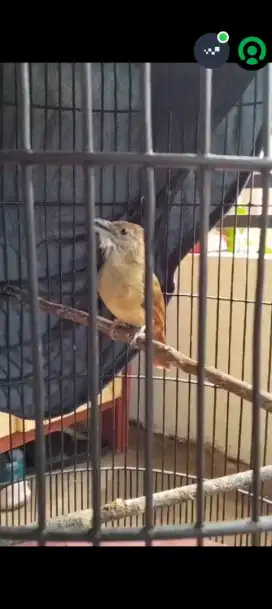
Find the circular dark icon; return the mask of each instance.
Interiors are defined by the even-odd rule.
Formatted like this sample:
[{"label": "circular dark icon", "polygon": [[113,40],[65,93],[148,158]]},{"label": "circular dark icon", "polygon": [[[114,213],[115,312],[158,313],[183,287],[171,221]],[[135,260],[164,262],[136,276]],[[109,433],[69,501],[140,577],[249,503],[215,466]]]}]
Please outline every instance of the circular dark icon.
[{"label": "circular dark icon", "polygon": [[266,45],[263,40],[257,37],[253,36],[248,37],[243,39],[240,43],[237,50],[239,59],[239,62],[243,68],[250,70],[258,70],[264,67],[268,62],[267,53],[267,49]]},{"label": "circular dark icon", "polygon": [[220,43],[218,39],[218,35],[214,33],[209,33],[200,37],[196,42],[194,48],[194,55],[197,62],[201,65],[206,68],[213,69],[219,68],[225,64],[228,60],[230,51],[228,43]]}]

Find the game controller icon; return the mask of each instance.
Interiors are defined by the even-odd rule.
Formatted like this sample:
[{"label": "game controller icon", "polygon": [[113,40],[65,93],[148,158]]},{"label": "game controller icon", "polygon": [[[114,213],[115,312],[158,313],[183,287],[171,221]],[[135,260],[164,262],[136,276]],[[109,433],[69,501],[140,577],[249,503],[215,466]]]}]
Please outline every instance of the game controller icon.
[{"label": "game controller icon", "polygon": [[202,36],[196,41],[194,48],[194,55],[197,62],[204,67],[212,69],[218,68],[222,66],[228,61],[230,49],[228,44],[229,36],[227,32],[222,31],[217,34],[213,33],[209,33]]}]

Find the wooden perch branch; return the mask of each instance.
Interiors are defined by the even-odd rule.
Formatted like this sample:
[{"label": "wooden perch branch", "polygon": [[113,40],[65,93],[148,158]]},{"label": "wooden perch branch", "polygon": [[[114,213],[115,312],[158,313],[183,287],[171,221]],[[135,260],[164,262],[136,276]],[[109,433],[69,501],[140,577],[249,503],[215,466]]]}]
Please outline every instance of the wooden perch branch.
[{"label": "wooden perch branch", "polygon": [[[214,479],[205,480],[203,484],[203,491],[205,496],[212,496],[217,494],[246,489],[252,484],[253,474],[252,470],[242,472]],[[118,499],[101,507],[101,524],[127,517],[138,515],[144,512],[146,503],[145,496],[129,499]],[[163,491],[153,494],[153,509],[172,506],[190,500],[196,500],[197,488],[196,484],[189,485]],[[91,526],[92,510],[84,510],[77,513],[61,516],[48,521],[49,526],[61,528],[86,528]],[[268,465],[260,468],[260,479],[262,483],[272,479],[272,466]]]},{"label": "wooden perch branch", "polygon": [[[208,497],[221,493],[231,492],[237,490],[244,490],[251,486],[253,479],[253,471],[250,470],[214,479],[204,480],[203,487],[204,496]],[[101,524],[117,520],[142,514],[145,510],[145,496],[129,499],[118,499],[101,507],[100,516]],[[176,505],[186,501],[195,501],[197,494],[197,484],[191,484],[186,486],[163,491],[153,494],[153,509],[168,507]],[[66,515],[62,515],[47,520],[47,531],[58,529],[68,529],[72,530],[81,529],[91,529],[93,513],[91,509],[88,509]],[[272,479],[272,466],[268,465],[260,468],[260,480],[262,483]],[[33,527],[33,523],[24,526],[26,530]],[[11,542],[12,545],[17,542]]]},{"label": "wooden perch branch", "polygon": [[[253,402],[253,389],[251,385],[211,366],[205,366],[205,379],[219,388],[234,394],[247,401]],[[89,314],[84,311],[78,310],[68,306],[52,302],[39,297],[39,306],[43,312],[68,320],[76,324],[87,326],[89,322]],[[153,342],[155,353],[163,353],[165,357],[165,361],[170,363],[172,367],[175,367],[189,374],[196,376],[198,375],[198,362],[182,354],[170,346],[154,341]],[[25,304],[29,305],[29,295],[26,290],[22,290],[14,286],[6,285],[2,290],[2,294],[15,298]],[[116,340],[128,343],[132,337],[131,330],[125,325],[120,323],[115,329]],[[261,408],[272,413],[272,394],[261,390],[259,401]],[[110,337],[112,322],[97,315],[97,329]],[[145,340],[139,338],[135,346],[139,350],[145,351]]]}]

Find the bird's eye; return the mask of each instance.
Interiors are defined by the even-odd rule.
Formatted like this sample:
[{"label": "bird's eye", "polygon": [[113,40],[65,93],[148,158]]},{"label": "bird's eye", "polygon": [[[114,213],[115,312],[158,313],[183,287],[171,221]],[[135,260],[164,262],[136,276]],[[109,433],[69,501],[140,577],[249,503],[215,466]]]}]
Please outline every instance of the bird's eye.
[{"label": "bird's eye", "polygon": [[122,235],[126,235],[128,231],[126,230],[128,229],[125,228],[121,229],[121,233]]}]

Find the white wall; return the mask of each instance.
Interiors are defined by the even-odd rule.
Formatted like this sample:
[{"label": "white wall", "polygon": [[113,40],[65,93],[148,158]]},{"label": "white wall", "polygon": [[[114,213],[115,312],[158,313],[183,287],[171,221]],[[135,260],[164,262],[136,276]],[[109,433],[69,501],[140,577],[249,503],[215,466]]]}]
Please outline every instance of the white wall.
[{"label": "white wall", "polygon": [[[253,259],[235,258],[233,271],[233,256],[226,254],[221,259],[220,268],[218,256],[208,258],[207,343],[207,364],[213,365],[241,379],[244,358],[244,379],[252,383],[252,337],[257,261]],[[240,450],[240,460],[250,463],[251,413],[251,404],[240,399],[221,390],[206,386],[205,423],[205,441],[212,446],[213,440],[218,449],[225,453],[227,448],[228,456],[236,459],[239,452],[239,425],[242,429],[242,440]],[[169,371],[164,384],[161,371],[154,369],[154,397],[155,413],[154,430],[169,435],[175,435],[184,440],[196,440],[196,390],[195,377],[188,383],[188,375],[181,372],[177,374],[180,382],[176,383],[176,371]],[[197,296],[199,257],[188,255],[180,266],[180,295],[176,294],[167,308],[167,342],[187,355],[197,357],[197,297],[194,296],[191,315],[191,291]],[[272,259],[266,260],[264,297],[263,312],[262,345],[262,372],[261,385],[264,390],[269,390],[270,374],[269,370],[270,340],[270,330],[272,310]],[[272,417],[261,410],[261,459],[267,439],[265,462],[272,463]],[[132,388],[130,418],[137,419],[139,390],[139,418],[144,423],[144,380],[132,379]],[[133,364],[132,374],[138,374],[138,357]],[[217,325],[218,327],[218,349],[217,364],[215,360],[216,352]],[[237,302],[230,303],[232,280],[233,272],[233,298]],[[248,275],[248,295],[245,295],[246,276]],[[141,371],[144,376],[143,357],[141,353]],[[243,344],[245,323],[246,324],[245,347]],[[164,421],[164,394],[165,396],[165,424]],[[218,281],[220,301],[218,305]],[[230,367],[228,371],[228,360],[230,355]],[[245,299],[252,302],[245,303]]]}]

